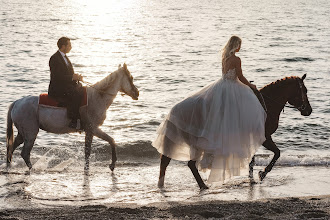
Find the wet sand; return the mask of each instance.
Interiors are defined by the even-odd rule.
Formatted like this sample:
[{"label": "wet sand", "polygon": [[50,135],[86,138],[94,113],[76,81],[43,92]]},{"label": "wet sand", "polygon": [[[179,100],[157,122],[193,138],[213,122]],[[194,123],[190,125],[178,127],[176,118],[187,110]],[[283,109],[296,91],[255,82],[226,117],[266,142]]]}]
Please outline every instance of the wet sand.
[{"label": "wet sand", "polygon": [[93,219],[206,219],[210,218],[217,219],[330,219],[330,195],[325,196],[311,197],[296,197],[277,199],[270,199],[251,201],[215,201],[192,203],[177,202],[165,203],[156,203],[145,206],[130,204],[87,205],[78,207],[70,206],[64,206],[56,208],[26,209],[4,210],[0,211],[0,219]]},{"label": "wet sand", "polygon": [[[173,171],[168,173],[164,189],[156,189],[158,167],[148,167],[128,168],[120,167],[115,174],[111,175],[110,171],[92,169],[91,175],[86,180],[82,174],[72,170],[59,172],[33,172],[27,175],[13,173],[0,175],[0,219],[122,219],[248,219],[330,219],[329,167],[275,167],[263,182],[259,182],[256,177],[255,182],[251,182],[245,177],[235,179],[219,187],[214,186],[207,190],[200,192],[188,169],[178,164],[171,167]],[[132,174],[139,171],[143,173],[140,177]],[[178,182],[180,176],[184,181]],[[256,172],[262,168],[256,167]]]}]

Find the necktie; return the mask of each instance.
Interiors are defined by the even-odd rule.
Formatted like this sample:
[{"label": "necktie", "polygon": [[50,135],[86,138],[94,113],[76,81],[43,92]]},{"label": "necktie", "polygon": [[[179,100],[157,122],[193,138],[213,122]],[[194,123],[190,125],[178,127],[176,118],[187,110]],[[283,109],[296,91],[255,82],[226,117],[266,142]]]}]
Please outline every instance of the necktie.
[{"label": "necktie", "polygon": [[73,67],[70,61],[66,55],[64,57],[66,58],[67,62],[67,66],[69,70],[73,73],[74,73]]},{"label": "necktie", "polygon": [[65,57],[67,61],[67,65],[70,66],[71,63],[67,56],[65,54],[64,58]]}]

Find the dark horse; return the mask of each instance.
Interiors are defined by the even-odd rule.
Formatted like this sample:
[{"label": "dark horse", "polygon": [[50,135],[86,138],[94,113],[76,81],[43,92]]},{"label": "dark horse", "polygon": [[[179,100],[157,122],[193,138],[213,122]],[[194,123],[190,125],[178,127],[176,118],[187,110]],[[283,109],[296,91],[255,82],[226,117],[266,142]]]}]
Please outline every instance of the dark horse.
[{"label": "dark horse", "polygon": [[[265,133],[266,141],[262,145],[267,149],[273,152],[274,156],[268,166],[264,170],[259,172],[259,179],[262,181],[265,177],[272,169],[275,163],[280,156],[280,151],[270,136],[278,129],[279,118],[280,114],[287,102],[295,108],[298,109],[303,116],[309,116],[312,111],[307,95],[307,89],[302,81],[306,78],[306,73],[302,78],[296,77],[287,77],[272,83],[259,90],[264,100],[264,104],[267,111],[267,117],[265,125]],[[207,189],[208,187],[204,183],[196,167],[196,161],[189,160],[188,166],[191,170],[198,184],[201,189]],[[162,155],[161,158],[159,182],[158,184],[161,188],[164,183],[165,172],[171,158]],[[249,177],[253,178],[254,155],[249,165]],[[259,96],[259,101],[261,96]]]}]

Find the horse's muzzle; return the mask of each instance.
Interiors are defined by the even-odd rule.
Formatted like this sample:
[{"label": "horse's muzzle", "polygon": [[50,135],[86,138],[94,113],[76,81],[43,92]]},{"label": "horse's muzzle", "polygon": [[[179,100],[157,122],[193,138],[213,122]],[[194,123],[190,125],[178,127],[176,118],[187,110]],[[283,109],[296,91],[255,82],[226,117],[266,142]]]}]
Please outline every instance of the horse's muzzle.
[{"label": "horse's muzzle", "polygon": [[133,96],[132,94],[132,99],[134,100],[138,100],[139,95],[139,91],[136,89],[134,92]]},{"label": "horse's muzzle", "polygon": [[306,116],[307,116],[311,115],[312,111],[312,107],[310,106],[308,106],[299,112],[301,112],[301,115]]}]

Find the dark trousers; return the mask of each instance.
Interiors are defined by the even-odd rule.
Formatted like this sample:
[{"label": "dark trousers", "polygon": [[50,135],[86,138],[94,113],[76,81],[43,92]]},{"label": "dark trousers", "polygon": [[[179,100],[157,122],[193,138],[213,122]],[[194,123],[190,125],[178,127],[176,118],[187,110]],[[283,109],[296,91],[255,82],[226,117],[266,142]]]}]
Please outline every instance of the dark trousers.
[{"label": "dark trousers", "polygon": [[74,121],[75,121],[78,119],[80,119],[80,115],[79,110],[80,106],[84,93],[84,88],[81,86],[73,86],[68,88],[67,88],[64,94],[64,99],[65,99],[68,112],[68,117]]}]

